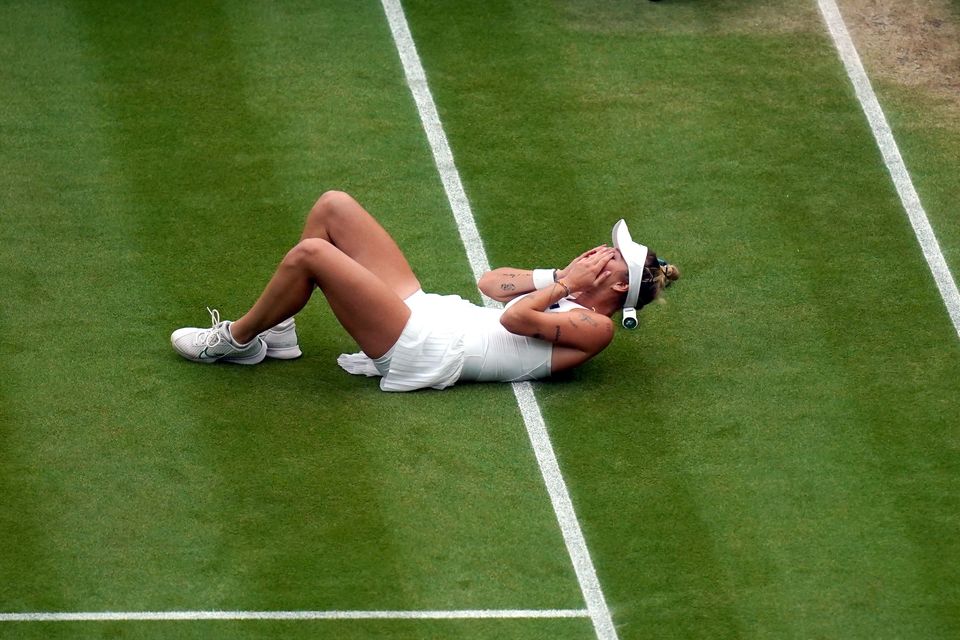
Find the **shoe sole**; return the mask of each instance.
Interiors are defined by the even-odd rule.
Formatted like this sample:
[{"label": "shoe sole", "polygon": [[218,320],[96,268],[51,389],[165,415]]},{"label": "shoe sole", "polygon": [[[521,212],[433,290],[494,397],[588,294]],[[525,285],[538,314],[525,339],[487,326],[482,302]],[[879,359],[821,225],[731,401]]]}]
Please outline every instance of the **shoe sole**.
[{"label": "shoe sole", "polygon": [[205,364],[212,364],[218,362],[223,362],[244,365],[254,365],[263,361],[267,356],[268,350],[264,344],[262,349],[253,355],[241,357],[229,357],[225,356],[217,358],[196,358],[186,354],[178,350],[175,343],[171,340],[175,351],[182,357],[190,361]]},{"label": "shoe sole", "polygon": [[213,362],[219,361],[243,365],[254,365],[263,361],[266,357],[266,348],[264,350],[254,355],[241,358],[235,357],[223,357]]},{"label": "shoe sole", "polygon": [[298,358],[302,356],[302,352],[299,346],[291,346],[293,347],[273,348],[268,347],[266,353],[266,357],[275,359],[290,360]]}]

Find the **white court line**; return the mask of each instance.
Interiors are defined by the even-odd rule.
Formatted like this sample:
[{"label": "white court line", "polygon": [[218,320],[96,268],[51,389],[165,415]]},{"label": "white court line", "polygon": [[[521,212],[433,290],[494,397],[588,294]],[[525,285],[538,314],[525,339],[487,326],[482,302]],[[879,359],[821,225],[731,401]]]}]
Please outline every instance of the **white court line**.
[{"label": "white court line", "polygon": [[88,621],[96,622],[115,621],[196,621],[219,620],[357,620],[367,619],[388,620],[450,619],[518,619],[541,618],[589,618],[589,611],[582,609],[557,609],[553,610],[461,610],[375,611],[166,611],[146,612],[142,611],[124,612],[28,613],[0,613],[0,622],[65,622]]},{"label": "white court line", "polygon": [[[411,34],[399,0],[382,0],[394,40],[448,199],[456,220],[475,280],[490,269],[488,260],[467,199]],[[559,468],[539,406],[529,383],[513,383],[513,389],[571,560],[598,638],[602,640],[616,639],[617,635],[565,483]],[[484,297],[485,306],[496,307],[500,305]]]},{"label": "white court line", "polygon": [[960,338],[960,294],[908,172],[895,140],[837,6],[834,0],[818,0],[819,7],[881,152],[898,194],[905,209],[958,336]]}]

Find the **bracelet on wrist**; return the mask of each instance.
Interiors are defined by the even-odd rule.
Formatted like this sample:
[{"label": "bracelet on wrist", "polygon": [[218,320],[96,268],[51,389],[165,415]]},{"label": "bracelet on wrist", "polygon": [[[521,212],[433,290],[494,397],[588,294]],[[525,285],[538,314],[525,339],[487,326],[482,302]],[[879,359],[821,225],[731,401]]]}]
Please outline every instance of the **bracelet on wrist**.
[{"label": "bracelet on wrist", "polygon": [[564,292],[564,297],[568,297],[571,295],[571,291],[568,285],[561,280],[559,280],[554,284],[557,284],[564,288],[565,294]]}]

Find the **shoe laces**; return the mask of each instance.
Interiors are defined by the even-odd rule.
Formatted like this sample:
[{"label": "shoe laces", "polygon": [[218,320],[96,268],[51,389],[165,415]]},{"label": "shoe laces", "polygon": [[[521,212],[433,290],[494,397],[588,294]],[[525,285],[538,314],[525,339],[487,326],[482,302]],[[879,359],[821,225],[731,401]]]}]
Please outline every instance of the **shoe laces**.
[{"label": "shoe laces", "polygon": [[210,329],[198,332],[194,340],[194,345],[212,347],[221,343],[223,339],[222,335],[219,329],[221,322],[219,313],[217,309],[211,309],[207,306],[207,310],[210,314],[212,327]]}]

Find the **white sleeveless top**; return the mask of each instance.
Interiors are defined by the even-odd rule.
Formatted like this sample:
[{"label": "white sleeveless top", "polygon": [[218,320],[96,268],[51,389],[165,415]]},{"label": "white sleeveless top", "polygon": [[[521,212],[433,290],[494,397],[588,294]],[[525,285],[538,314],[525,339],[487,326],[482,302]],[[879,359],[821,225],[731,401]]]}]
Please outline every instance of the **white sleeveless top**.
[{"label": "white sleeveless top", "polygon": [[[547,341],[511,333],[499,322],[505,310],[529,293],[510,301],[503,310],[478,307],[471,313],[468,326],[464,332],[464,361],[460,380],[471,381],[499,381],[512,382],[545,378],[550,375],[553,344]],[[565,297],[549,308],[546,312],[562,312],[585,308]]]},{"label": "white sleeveless top", "polygon": [[[481,307],[454,295],[427,294],[420,290],[404,300],[413,313],[396,344],[382,357],[373,361],[362,352],[340,355],[337,363],[350,374],[382,377],[380,387],[385,391],[410,391],[427,387],[442,389],[461,381],[521,381],[548,377],[551,372],[552,343],[510,333],[499,323],[504,310]],[[562,312],[584,307],[564,298],[551,306],[547,312]],[[507,307],[519,300],[521,296],[508,303]]]}]

